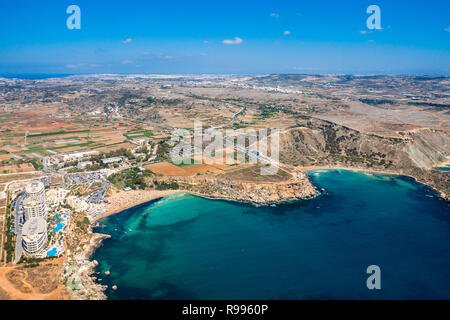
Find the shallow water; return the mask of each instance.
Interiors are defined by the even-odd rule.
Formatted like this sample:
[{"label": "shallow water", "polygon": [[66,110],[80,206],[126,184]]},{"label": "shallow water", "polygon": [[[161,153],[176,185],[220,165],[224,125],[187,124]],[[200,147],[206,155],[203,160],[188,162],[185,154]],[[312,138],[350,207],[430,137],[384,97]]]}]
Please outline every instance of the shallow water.
[{"label": "shallow water", "polygon": [[[327,193],[314,199],[269,207],[259,207],[227,201],[205,199],[188,195],[176,195],[133,208],[102,220],[106,227],[97,231],[113,235],[93,255],[99,262],[98,272],[111,271],[111,276],[99,275],[103,284],[119,286],[117,291],[107,290],[109,299],[331,299],[450,298],[450,214],[449,205],[435,196],[433,191],[409,178],[341,170],[321,170],[308,173],[316,186],[325,188]],[[368,290],[366,286],[366,268],[373,264],[381,267],[381,290]]]}]

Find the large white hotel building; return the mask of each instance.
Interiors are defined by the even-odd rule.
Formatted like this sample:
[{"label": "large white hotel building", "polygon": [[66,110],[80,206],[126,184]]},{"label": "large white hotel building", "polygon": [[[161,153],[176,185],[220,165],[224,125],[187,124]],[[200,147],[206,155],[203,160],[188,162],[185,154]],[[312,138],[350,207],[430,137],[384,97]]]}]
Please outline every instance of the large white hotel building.
[{"label": "large white hotel building", "polygon": [[22,246],[26,254],[30,256],[34,256],[38,254],[43,249],[46,244],[48,239],[47,232],[47,223],[44,218],[40,217],[36,217],[28,220],[25,223],[22,230]]},{"label": "large white hotel building", "polygon": [[45,220],[47,216],[47,208],[45,198],[45,188],[44,184],[40,181],[34,181],[25,188],[26,198],[23,204],[25,220],[30,220],[28,219],[39,217],[43,217]]},{"label": "large white hotel building", "polygon": [[35,180],[25,188],[25,199],[23,203],[24,218],[25,222],[22,229],[22,246],[26,254],[30,256],[34,256],[38,255],[47,243],[48,238],[47,233],[47,224],[46,220],[47,216],[47,208],[45,196],[45,186],[41,181]]}]

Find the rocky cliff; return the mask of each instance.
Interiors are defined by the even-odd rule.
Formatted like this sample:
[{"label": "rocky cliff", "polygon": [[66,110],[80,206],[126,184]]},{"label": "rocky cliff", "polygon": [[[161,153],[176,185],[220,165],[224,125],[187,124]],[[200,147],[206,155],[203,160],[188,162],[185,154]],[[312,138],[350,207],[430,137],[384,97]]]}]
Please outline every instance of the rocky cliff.
[{"label": "rocky cliff", "polygon": [[313,198],[317,193],[316,188],[312,185],[307,176],[300,173],[298,176],[281,182],[267,182],[233,181],[220,177],[163,177],[153,178],[153,182],[164,183],[177,182],[180,188],[196,195],[214,198],[220,198],[263,205],[266,204],[278,203],[284,201]]},{"label": "rocky cliff", "polygon": [[450,177],[449,173],[433,170],[432,167],[447,159],[450,153],[450,133],[444,130],[423,129],[404,132],[398,137],[385,137],[365,133],[330,122],[312,118],[298,119],[298,125],[286,131],[280,138],[281,162],[297,166],[334,166],[366,169],[378,171],[387,171],[413,177],[418,181],[426,184],[441,192],[442,196],[447,200],[450,193]]}]

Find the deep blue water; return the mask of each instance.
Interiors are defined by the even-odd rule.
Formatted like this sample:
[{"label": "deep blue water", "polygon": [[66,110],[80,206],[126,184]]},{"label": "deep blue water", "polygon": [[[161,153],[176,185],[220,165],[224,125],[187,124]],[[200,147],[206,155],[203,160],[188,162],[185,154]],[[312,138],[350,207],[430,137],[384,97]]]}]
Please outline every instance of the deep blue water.
[{"label": "deep blue water", "polygon": [[[269,207],[261,207],[225,201],[204,199],[188,195],[174,196],[126,210],[103,220],[105,227],[95,230],[113,235],[93,256],[99,262],[98,275],[104,285],[118,285],[118,291],[106,290],[110,299],[345,299],[409,299],[450,298],[450,207],[446,202],[434,196],[433,191],[409,178],[338,170],[319,170],[308,173],[314,183],[328,192],[314,199]],[[381,268],[381,290],[368,290],[366,286],[366,268],[374,264]],[[110,276],[103,275],[106,270],[112,271]]]}]

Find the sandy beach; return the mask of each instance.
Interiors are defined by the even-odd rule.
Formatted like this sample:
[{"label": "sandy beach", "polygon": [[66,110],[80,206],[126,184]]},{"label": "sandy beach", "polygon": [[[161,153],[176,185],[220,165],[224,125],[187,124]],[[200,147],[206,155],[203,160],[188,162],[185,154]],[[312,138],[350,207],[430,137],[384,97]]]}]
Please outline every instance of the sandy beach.
[{"label": "sandy beach", "polygon": [[450,166],[450,160],[446,160],[448,161],[441,162],[440,164],[436,165],[434,165],[433,168],[446,167]]},{"label": "sandy beach", "polygon": [[94,221],[96,221],[100,219],[117,213],[135,206],[153,200],[172,195],[187,192],[182,190],[164,190],[160,191],[156,190],[134,190],[126,191],[120,190],[122,191],[113,191],[113,193],[108,199],[109,203],[107,204],[105,208],[107,211],[105,214],[95,218]]},{"label": "sandy beach", "polygon": [[[176,194],[184,193],[188,193],[199,196],[206,197],[208,196],[184,190],[164,190],[160,191],[156,190],[132,190],[128,191],[118,190],[120,191],[114,190],[108,199],[109,203],[104,208],[108,211],[104,214],[95,218],[94,221],[101,219],[138,205],[157,199]],[[362,168],[334,166],[310,166],[300,167],[299,165],[298,169],[302,171],[307,171],[327,169],[360,171],[392,175],[406,175],[398,172],[383,170],[377,170]],[[207,197],[211,199],[216,197]]]}]

